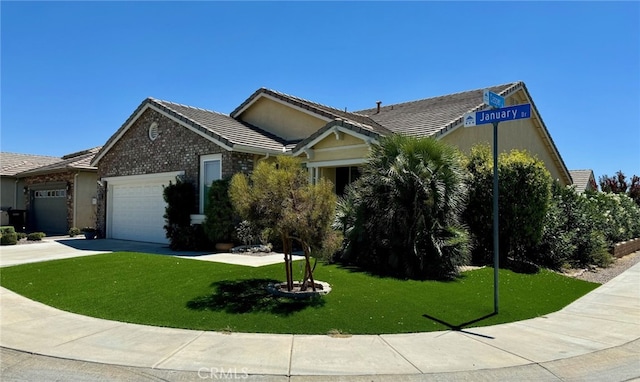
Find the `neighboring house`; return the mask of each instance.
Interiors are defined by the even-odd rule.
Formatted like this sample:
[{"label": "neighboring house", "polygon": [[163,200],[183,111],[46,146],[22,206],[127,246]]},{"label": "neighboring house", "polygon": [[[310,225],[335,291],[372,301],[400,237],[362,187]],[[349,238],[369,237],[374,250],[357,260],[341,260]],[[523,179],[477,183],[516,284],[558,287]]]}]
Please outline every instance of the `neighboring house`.
[{"label": "neighboring house", "polygon": [[593,171],[589,169],[585,170],[569,170],[572,180],[572,185],[575,186],[576,191],[580,193],[587,191],[597,191],[597,185]]},{"label": "neighboring house", "polygon": [[[251,172],[258,162],[280,154],[300,156],[306,164],[311,182],[322,176],[333,182],[338,194],[359,175],[358,167],[365,163],[371,145],[377,143],[380,137],[396,133],[420,137],[433,136],[454,145],[467,153],[475,143],[492,143],[492,125],[463,128],[463,113],[485,109],[481,89],[393,105],[378,105],[374,108],[355,112],[344,111],[267,89],[260,88],[229,115],[151,98],[145,99],[95,156],[91,166],[98,166],[98,176],[104,188],[99,192],[98,209],[98,227],[106,237],[165,243],[163,187],[179,178],[195,183],[199,197],[198,205],[193,207],[200,212],[192,216],[192,223],[203,221],[204,196],[211,181],[240,172]],[[507,105],[532,103],[532,118],[500,123],[499,150],[526,149],[543,161],[554,178],[566,185],[573,183],[569,173],[524,83],[517,82],[487,88],[505,97]]]},{"label": "neighboring house", "polygon": [[[9,211],[18,212],[22,215],[21,211],[25,210],[25,199],[24,195],[26,191],[24,181],[15,175],[21,172],[30,170],[57,162],[61,160],[61,158],[46,156],[1,152],[0,153],[0,225],[9,225],[10,221],[9,216]],[[16,229],[21,230],[18,222]]]},{"label": "neighboring house", "polygon": [[71,227],[95,226],[97,201],[97,168],[90,166],[91,160],[101,147],[97,147],[64,156],[49,164],[17,173],[15,177],[21,182],[25,209],[27,210],[27,231],[42,231],[49,235],[66,234]]}]

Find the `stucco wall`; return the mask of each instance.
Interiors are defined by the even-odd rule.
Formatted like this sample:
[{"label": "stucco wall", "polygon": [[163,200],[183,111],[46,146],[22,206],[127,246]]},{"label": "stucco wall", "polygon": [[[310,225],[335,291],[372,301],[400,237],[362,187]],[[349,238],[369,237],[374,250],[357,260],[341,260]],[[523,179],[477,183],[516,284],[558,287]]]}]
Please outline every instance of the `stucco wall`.
[{"label": "stucco wall", "polygon": [[[541,130],[536,127],[533,119],[523,119],[509,122],[501,122],[498,127],[498,146],[499,152],[507,152],[513,149],[525,150],[544,162],[553,179],[559,179],[562,184],[568,184],[561,170],[553,159],[541,136]],[[472,146],[479,144],[485,144],[492,148],[493,146],[493,128],[492,124],[486,124],[467,128],[461,127],[442,137],[441,140],[458,147],[464,154],[469,154]]]},{"label": "stucco wall", "polygon": [[313,149],[322,149],[332,147],[337,147],[346,146],[366,144],[363,140],[352,135],[344,133],[339,133],[340,139],[336,139],[335,133],[332,133],[319,142],[314,145]]},{"label": "stucco wall", "polygon": [[327,136],[312,147],[313,157],[308,160],[305,152],[299,156],[311,165],[315,162],[334,161],[363,159],[368,156],[369,148],[363,140],[357,137],[344,133],[337,140],[335,134],[331,134]]},{"label": "stucco wall", "polygon": [[24,199],[25,199],[23,192],[24,186],[24,182],[19,179],[16,185],[16,178],[2,177],[0,180],[0,187],[1,191],[0,196],[0,208],[5,209],[11,208],[14,209],[24,209],[25,205]]},{"label": "stucco wall", "polygon": [[319,176],[329,181],[333,184],[333,188],[334,194],[336,191],[336,186],[335,188],[336,180],[336,169],[332,167],[328,168],[320,168],[319,171]]},{"label": "stucco wall", "polygon": [[258,100],[240,115],[240,119],[261,128],[287,140],[303,139],[309,136],[326,124],[328,121],[323,120],[270,99],[262,98]]},{"label": "stucco wall", "polygon": [[96,172],[80,172],[76,178],[77,182],[76,187],[77,192],[76,196],[75,215],[73,226],[80,228],[89,226],[96,227],[97,205],[92,204],[92,199],[97,197],[97,176]]},{"label": "stucco wall", "polygon": [[343,150],[321,151],[315,151],[312,159],[308,161],[311,164],[315,162],[333,161],[362,159],[363,161],[368,155],[370,149],[366,146],[361,147],[353,148]]}]

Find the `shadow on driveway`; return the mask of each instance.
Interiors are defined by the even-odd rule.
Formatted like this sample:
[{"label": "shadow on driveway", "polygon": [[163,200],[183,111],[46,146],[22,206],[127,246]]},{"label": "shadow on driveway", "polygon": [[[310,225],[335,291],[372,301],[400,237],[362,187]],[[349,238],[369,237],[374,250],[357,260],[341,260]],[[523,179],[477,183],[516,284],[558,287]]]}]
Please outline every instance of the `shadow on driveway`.
[{"label": "shadow on driveway", "polygon": [[95,239],[91,240],[83,239],[68,238],[55,240],[58,243],[78,250],[89,251],[134,252],[169,255],[186,256],[200,256],[208,253],[184,251],[177,251],[171,250],[167,244],[152,243],[111,239]]}]

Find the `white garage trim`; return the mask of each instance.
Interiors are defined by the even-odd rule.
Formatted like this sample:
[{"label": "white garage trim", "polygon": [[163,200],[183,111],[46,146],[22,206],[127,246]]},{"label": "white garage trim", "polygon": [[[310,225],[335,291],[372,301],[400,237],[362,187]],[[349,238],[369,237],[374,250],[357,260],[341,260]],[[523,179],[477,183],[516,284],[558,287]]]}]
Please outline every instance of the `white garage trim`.
[{"label": "white garage trim", "polygon": [[107,182],[106,225],[106,237],[129,240],[165,243],[169,242],[164,235],[164,208],[166,204],[163,199],[162,192],[162,187],[176,182],[176,177],[184,175],[184,171],[116,177],[108,177],[101,179]]},{"label": "white garage trim", "polygon": [[142,183],[165,180],[165,179],[172,178],[172,181],[175,181],[176,177],[186,174],[184,171],[175,171],[173,172],[155,173],[151,174],[137,175],[126,176],[108,177],[102,178],[102,181],[106,181],[110,184],[117,184]]}]

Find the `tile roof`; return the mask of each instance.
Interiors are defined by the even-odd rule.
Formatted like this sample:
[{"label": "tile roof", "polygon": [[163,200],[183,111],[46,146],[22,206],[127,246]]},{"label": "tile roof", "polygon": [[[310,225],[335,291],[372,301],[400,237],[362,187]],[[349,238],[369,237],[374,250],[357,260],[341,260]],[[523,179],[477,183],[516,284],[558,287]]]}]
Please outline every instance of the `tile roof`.
[{"label": "tile roof", "polygon": [[238,145],[253,147],[260,149],[275,150],[281,151],[284,146],[289,143],[274,135],[242,121],[239,121],[227,115],[213,111],[184,105],[166,101],[149,98],[149,101],[161,107],[166,112],[178,118],[217,140],[230,147]]},{"label": "tile roof", "polygon": [[0,176],[14,176],[21,172],[30,170],[57,162],[61,160],[61,158],[57,157],[36,155],[0,152]]},{"label": "tile roof", "polygon": [[[379,111],[375,108],[352,112],[345,111],[265,88],[260,88],[228,115],[213,111],[151,98],[145,99],[111,138],[107,142],[91,163],[96,164],[100,159],[125,132],[145,108],[151,106],[216,141],[228,149],[238,149],[249,152],[283,152],[298,151],[328,130],[337,125],[374,138],[395,133],[417,136],[437,136],[461,125],[464,113],[487,109],[483,102],[482,95],[484,89],[478,89],[404,103],[382,106]],[[299,109],[306,110],[327,120],[327,124],[307,138],[296,141],[287,141],[280,137],[240,120],[240,115],[262,96],[277,100]],[[519,81],[490,87],[488,89],[505,97],[523,89],[530,103],[535,106],[523,82]],[[563,171],[568,183],[570,176],[562,159],[540,116],[538,115],[543,135],[550,149],[555,153],[554,160]]]},{"label": "tile roof", "polygon": [[45,173],[57,172],[67,170],[77,170],[81,169],[88,170],[98,170],[90,164],[93,158],[102,147],[95,147],[90,149],[85,150],[65,155],[61,158],[57,158],[56,162],[18,173],[17,176],[20,177],[35,175]]},{"label": "tile roof", "polygon": [[[483,108],[483,89],[474,90],[392,105],[381,106],[379,113],[376,108],[357,111],[357,114],[366,116],[393,132],[415,136],[428,136],[433,135],[450,126],[459,123],[465,113]],[[487,88],[491,91],[503,95],[510,93],[512,89],[522,82],[514,82]]]},{"label": "tile roof", "polygon": [[577,192],[582,192],[586,190],[593,189],[590,186],[590,180],[592,177],[595,183],[595,178],[592,170],[587,169],[585,170],[569,170],[570,175],[572,179],[572,183],[575,187]]}]

